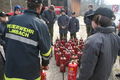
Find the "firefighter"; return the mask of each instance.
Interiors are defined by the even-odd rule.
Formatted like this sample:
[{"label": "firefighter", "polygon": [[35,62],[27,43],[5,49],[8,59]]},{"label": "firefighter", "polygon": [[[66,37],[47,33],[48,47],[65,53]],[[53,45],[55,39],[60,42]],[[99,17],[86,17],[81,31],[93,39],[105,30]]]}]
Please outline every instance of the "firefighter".
[{"label": "firefighter", "polygon": [[[119,18],[118,29],[118,35],[120,38],[120,20]],[[120,73],[116,73],[118,74],[114,75],[118,78],[120,78]],[[118,54],[119,58],[119,66],[120,64],[120,53]]]},{"label": "firefighter", "polygon": [[113,64],[115,63],[118,52],[119,54],[120,48],[120,40],[119,36],[114,33],[115,29],[114,25],[113,27],[112,24],[112,18],[114,15],[113,11],[109,10],[111,9],[105,8],[100,7],[100,8],[97,9],[94,14],[91,15],[92,23],[92,27],[98,32],[89,37],[88,38],[85,43],[85,46],[84,53],[81,60],[80,71],[79,78],[76,80],[108,80],[109,77],[112,70]]},{"label": "firefighter", "polygon": [[69,23],[69,18],[66,14],[65,10],[63,10],[65,9],[61,10],[61,15],[58,19],[58,23],[59,29],[60,37],[61,41],[63,39],[67,40],[67,36]]},{"label": "firefighter", "polygon": [[89,9],[86,13],[85,11],[84,18],[84,22],[86,25],[87,36],[89,37],[92,33],[93,29],[92,31],[91,21],[87,16],[95,12],[93,10],[93,5],[89,5],[88,8]]},{"label": "firefighter", "polygon": [[[38,18],[38,17],[41,11],[42,7],[42,0],[28,0],[27,3],[27,5],[28,9],[26,10],[25,11],[23,15],[18,15],[14,16],[9,20],[6,31],[6,36],[5,34],[6,40],[6,51],[5,49],[6,54],[6,58],[5,75],[5,80],[41,80],[40,71],[41,66],[43,67],[41,68],[47,70],[48,68],[49,61],[49,57],[51,52],[51,46],[50,37],[47,25],[43,22],[44,21]],[[42,57],[42,62],[40,66],[40,64],[39,51]]]},{"label": "firefighter", "polygon": [[118,29],[118,34],[120,37],[120,20],[119,18]]},{"label": "firefighter", "polygon": [[56,14],[54,10],[54,5],[51,5],[48,10],[46,10],[43,12],[42,17],[48,26],[51,37],[51,42],[53,45],[53,35],[54,29],[53,31],[54,24],[56,20]]},{"label": "firefighter", "polygon": [[76,34],[79,30],[79,21],[76,17],[76,13],[74,11],[72,14],[72,18],[70,20],[69,24],[69,28],[68,28],[70,32],[71,39],[76,38]]},{"label": "firefighter", "polygon": [[21,14],[21,6],[20,5],[16,5],[14,8],[14,15],[18,15]]},{"label": "firefighter", "polygon": [[6,25],[7,20],[8,22],[8,17],[5,12],[1,11],[0,12],[0,80],[4,80],[4,70],[5,58],[5,54],[3,48],[4,44],[5,46],[4,37],[4,33]]}]

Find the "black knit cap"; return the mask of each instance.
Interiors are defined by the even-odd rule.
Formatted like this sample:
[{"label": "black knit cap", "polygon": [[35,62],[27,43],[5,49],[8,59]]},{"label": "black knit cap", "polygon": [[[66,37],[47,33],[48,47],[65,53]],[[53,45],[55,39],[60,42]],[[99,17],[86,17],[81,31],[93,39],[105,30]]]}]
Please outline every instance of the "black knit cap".
[{"label": "black knit cap", "polygon": [[61,13],[64,12],[66,12],[65,9],[61,9]]},{"label": "black knit cap", "polygon": [[35,3],[43,3],[43,0],[27,0],[28,2]]},{"label": "black knit cap", "polygon": [[112,19],[114,16],[114,14],[112,10],[108,8],[105,8],[101,7],[99,8],[93,13],[87,16],[88,18],[93,19],[94,16],[96,15],[100,15],[110,18],[108,19]]}]

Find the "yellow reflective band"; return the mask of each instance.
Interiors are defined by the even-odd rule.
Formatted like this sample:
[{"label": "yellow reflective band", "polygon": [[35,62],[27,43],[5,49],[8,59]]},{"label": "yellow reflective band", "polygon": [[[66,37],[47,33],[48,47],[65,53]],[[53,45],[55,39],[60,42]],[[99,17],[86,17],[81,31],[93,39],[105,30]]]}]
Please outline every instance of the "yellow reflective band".
[{"label": "yellow reflective band", "polygon": [[41,77],[38,78],[34,80],[41,80]]},{"label": "yellow reflective band", "polygon": [[[7,75],[4,75],[5,79],[6,80],[26,80],[26,79],[14,78],[9,78],[5,76]],[[41,77],[36,78],[38,79],[34,79],[37,80],[41,80]]]},{"label": "yellow reflective band", "polygon": [[12,24],[8,24],[7,26],[9,34],[10,33],[11,33],[19,35],[25,37],[29,37],[29,36],[34,34],[35,33],[34,29],[31,29],[17,25]]},{"label": "yellow reflective band", "polygon": [[50,50],[46,53],[41,55],[44,56],[49,56],[51,54],[52,48],[50,48]]}]

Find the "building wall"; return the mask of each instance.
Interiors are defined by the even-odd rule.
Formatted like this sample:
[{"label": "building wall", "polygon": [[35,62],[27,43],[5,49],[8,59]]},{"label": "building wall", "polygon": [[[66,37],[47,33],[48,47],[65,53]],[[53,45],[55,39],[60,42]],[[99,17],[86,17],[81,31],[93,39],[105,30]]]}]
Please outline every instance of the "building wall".
[{"label": "building wall", "polygon": [[80,14],[80,4],[81,0],[68,0],[68,10],[69,8],[72,12],[76,12],[76,15],[79,16]]},{"label": "building wall", "polygon": [[[51,0],[51,4],[55,5],[56,6],[65,6],[63,7],[67,10],[70,10],[72,12],[76,12],[77,16],[81,15],[80,14],[80,4],[81,0]],[[47,1],[49,0],[44,0]]]}]

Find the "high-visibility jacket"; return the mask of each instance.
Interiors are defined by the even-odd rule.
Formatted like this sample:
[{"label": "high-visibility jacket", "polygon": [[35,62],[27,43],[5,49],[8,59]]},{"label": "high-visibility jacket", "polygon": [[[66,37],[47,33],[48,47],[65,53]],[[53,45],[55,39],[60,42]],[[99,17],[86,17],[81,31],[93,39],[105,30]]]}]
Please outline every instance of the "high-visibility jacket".
[{"label": "high-visibility jacket", "polygon": [[43,22],[44,21],[40,19],[36,16],[38,15],[35,11],[31,10],[26,10],[24,14],[22,15],[13,16],[8,23],[5,36],[6,38],[6,46],[5,50],[6,54],[6,59],[5,76],[6,80],[40,80],[40,62],[39,53],[41,54],[42,58],[42,66],[47,66],[49,63],[49,58],[51,51],[50,35],[49,34],[47,25]]}]

